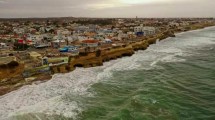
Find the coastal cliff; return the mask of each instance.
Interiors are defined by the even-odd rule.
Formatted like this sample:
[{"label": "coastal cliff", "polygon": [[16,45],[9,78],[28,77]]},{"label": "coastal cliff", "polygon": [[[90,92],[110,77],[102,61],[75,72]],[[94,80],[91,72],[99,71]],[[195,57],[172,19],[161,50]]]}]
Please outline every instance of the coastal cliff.
[{"label": "coastal cliff", "polygon": [[[134,42],[120,46],[116,46],[108,49],[102,50],[98,55],[96,52],[88,53],[85,55],[81,55],[73,57],[69,57],[69,63],[67,64],[63,64],[58,66],[54,66],[50,67],[52,74],[59,73],[67,73],[71,71],[75,70],[76,67],[82,67],[86,68],[90,67],[94,67],[103,65],[103,63],[108,61],[126,56],[131,56],[138,50],[144,50],[148,48],[150,44],[155,44],[158,40],[160,41],[165,39],[169,37],[175,37],[175,33],[178,32],[183,32],[181,31],[173,30],[169,30],[164,32],[163,32],[147,38]],[[35,75],[28,79],[24,78],[23,79],[22,73],[24,68],[24,64],[19,64],[19,65],[13,68],[8,67],[6,68],[0,68],[0,95],[1,95],[5,94],[22,86],[27,84],[31,84],[33,82],[38,80],[38,81],[51,79],[51,75],[49,74],[43,74]],[[191,26],[189,30],[193,30],[202,28],[210,26],[214,26],[212,25],[200,25],[196,26]]]},{"label": "coastal cliff", "polygon": [[[109,49],[102,50],[100,54],[98,56],[96,52],[89,53],[85,55],[81,55],[69,58],[69,63],[50,67],[52,74],[59,73],[67,73],[71,71],[75,70],[76,67],[84,67],[84,68],[100,66],[105,62],[119,58],[127,56],[131,56],[138,50],[145,50],[151,44],[155,43],[158,38],[156,37],[154,38],[143,39],[143,40],[138,42],[134,42],[130,44],[120,46],[116,46]],[[38,74],[33,76],[29,78],[24,78],[22,75],[24,69],[24,65],[23,64],[19,64],[19,65],[13,68],[4,68],[0,69],[1,78],[0,85],[0,91],[1,89],[0,95],[2,95],[18,88],[24,85],[29,84],[30,84],[35,81],[40,80],[46,80],[51,79],[51,76],[47,74]]]},{"label": "coastal cliff", "polygon": [[86,68],[90,67],[94,67],[103,65],[103,62],[106,62],[115,59],[120,58],[124,56],[130,56],[134,54],[134,50],[131,45],[127,46],[122,46],[114,48],[107,50],[105,50],[101,51],[100,55],[96,55],[96,52],[90,53],[86,54],[88,55],[82,56],[70,57],[69,64],[60,65],[60,66],[51,67],[53,73],[65,73],[73,70],[77,67],[82,67]]},{"label": "coastal cliff", "polygon": [[15,86],[16,88],[18,84],[16,83],[20,83],[23,80],[22,73],[24,69],[24,65],[14,61],[12,61],[6,64],[1,64],[0,67],[0,95],[2,95],[10,91],[14,90]]},{"label": "coastal cliff", "polygon": [[157,40],[162,40],[169,37],[174,37],[174,32],[167,32],[145,39],[144,39],[140,41],[131,43],[131,44],[114,47],[113,48],[101,51],[101,53],[98,57],[96,54],[96,52],[90,53],[89,53],[86,55],[82,56],[70,57],[69,62],[70,63],[62,65],[51,67],[51,69],[53,74],[56,73],[66,73],[75,70],[76,67],[82,67],[86,68],[90,67],[94,67],[103,65],[103,62],[105,62],[119,58],[127,56],[131,56],[136,52],[134,51],[142,50],[146,50],[151,44],[155,44]]}]

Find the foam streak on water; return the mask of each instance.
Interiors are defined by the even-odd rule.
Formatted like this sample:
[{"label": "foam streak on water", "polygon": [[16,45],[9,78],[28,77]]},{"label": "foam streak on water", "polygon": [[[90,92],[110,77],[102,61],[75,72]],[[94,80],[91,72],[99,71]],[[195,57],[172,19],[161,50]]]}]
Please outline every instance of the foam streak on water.
[{"label": "foam streak on water", "polygon": [[[147,50],[143,51],[139,51],[131,57],[128,57],[116,60],[110,62],[104,63],[104,66],[92,68],[82,69],[84,68],[78,68],[74,71],[70,73],[64,74],[57,74],[53,76],[52,80],[36,85],[31,85],[25,86],[17,90],[0,97],[0,119],[9,119],[14,116],[30,113],[40,113],[48,115],[62,115],[66,117],[73,118],[75,119],[77,115],[84,111],[84,105],[78,100],[88,96],[93,96],[93,93],[87,90],[94,84],[99,82],[103,80],[107,80],[112,77],[113,71],[122,71],[143,69],[147,70],[152,69],[164,69],[156,63],[163,62],[183,62],[187,60],[181,58],[181,56],[187,56],[195,54],[195,50],[208,45],[215,44],[215,36],[214,34],[215,28],[212,27],[207,29],[178,34],[176,38],[169,38],[154,45],[150,46]],[[62,99],[67,95],[71,96],[69,100]],[[203,40],[201,36],[207,36]],[[153,103],[157,103],[154,100]]]}]

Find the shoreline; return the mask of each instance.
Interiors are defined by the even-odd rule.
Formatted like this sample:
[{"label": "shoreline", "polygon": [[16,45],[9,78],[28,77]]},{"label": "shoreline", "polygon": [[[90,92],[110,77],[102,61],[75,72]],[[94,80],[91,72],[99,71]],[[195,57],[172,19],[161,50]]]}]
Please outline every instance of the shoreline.
[{"label": "shoreline", "polygon": [[101,53],[98,57],[95,52],[87,54],[86,56],[70,57],[69,63],[57,66],[51,67],[52,74],[40,74],[27,78],[23,79],[19,79],[14,81],[15,78],[10,78],[10,82],[6,81],[0,83],[0,96],[4,95],[8,93],[18,89],[26,85],[30,85],[33,83],[38,84],[51,80],[52,76],[55,74],[59,74],[72,72],[77,67],[89,68],[90,67],[102,66],[104,62],[108,62],[109,61],[127,56],[131,56],[136,53],[135,52],[135,51],[142,50],[146,50],[151,44],[155,44],[157,40],[161,41],[166,39],[167,38],[171,37],[175,37],[175,35],[181,34],[193,31],[198,30],[214,27],[215,27],[215,25],[214,24],[210,25],[204,25],[204,24],[197,28],[191,29],[187,31],[182,31],[170,30],[160,33],[154,35],[154,36],[146,38],[147,39],[141,39],[140,41],[136,41],[126,45],[101,51]]},{"label": "shoreline", "polygon": [[211,26],[205,27],[201,29],[196,29],[183,32],[174,33],[176,34],[174,35],[178,35],[191,32],[202,30],[207,29],[214,28],[215,26],[215,25],[213,25]]}]

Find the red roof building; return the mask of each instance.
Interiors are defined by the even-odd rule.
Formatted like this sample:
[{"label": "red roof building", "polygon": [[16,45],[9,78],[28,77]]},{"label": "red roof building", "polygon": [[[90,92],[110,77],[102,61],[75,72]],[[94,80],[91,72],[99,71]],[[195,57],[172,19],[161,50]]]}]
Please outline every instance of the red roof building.
[{"label": "red roof building", "polygon": [[98,43],[100,41],[98,40],[84,40],[81,42],[86,43]]}]

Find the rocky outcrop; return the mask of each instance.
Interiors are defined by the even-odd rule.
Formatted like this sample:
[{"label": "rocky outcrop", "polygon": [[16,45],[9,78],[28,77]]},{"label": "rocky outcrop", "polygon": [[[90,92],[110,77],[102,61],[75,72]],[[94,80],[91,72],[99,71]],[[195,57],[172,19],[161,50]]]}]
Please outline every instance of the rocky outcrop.
[{"label": "rocky outcrop", "polygon": [[14,76],[19,75],[23,72],[24,65],[20,64],[19,63],[15,61],[12,61],[6,64],[1,64],[0,67],[0,80],[6,78],[10,78]]},{"label": "rocky outcrop", "polygon": [[23,80],[22,73],[23,73],[24,65],[22,64],[17,63],[19,62],[13,61],[7,64],[1,64],[0,67],[0,95],[2,95],[12,90],[13,90],[14,86],[15,86]]},{"label": "rocky outcrop", "polygon": [[170,31],[172,30],[164,32],[159,36],[159,39],[160,41],[165,39],[169,37],[176,37],[174,33],[174,31]]},{"label": "rocky outcrop", "polygon": [[126,56],[132,56],[134,53],[134,51],[131,45],[126,45],[124,46],[123,46],[115,48],[108,50],[102,52],[101,58],[103,62],[104,62],[115,59],[120,58]]},{"label": "rocky outcrop", "polygon": [[[103,62],[105,62],[119,58],[126,56],[130,56],[134,54],[134,50],[131,44],[126,46],[120,46],[110,49],[101,51],[101,53],[99,56],[95,54],[97,53],[96,52],[90,53],[84,56],[81,56],[71,57],[68,64],[61,65],[53,67],[51,67],[52,72],[55,73],[65,73],[73,70],[77,67],[82,67],[86,68],[91,67],[102,66],[103,64]],[[133,44],[133,47],[134,45],[136,49],[145,49],[147,48],[147,44],[142,44],[147,42],[141,42],[138,44]]]},{"label": "rocky outcrop", "polygon": [[99,57],[96,56],[96,53],[90,53],[86,56],[80,56],[73,58],[71,58],[68,66],[66,66],[70,69],[68,70],[73,70],[77,67],[82,67],[86,68],[91,67],[99,66],[103,65],[102,59],[99,55]]},{"label": "rocky outcrop", "polygon": [[147,39],[147,41],[149,45],[157,43],[156,42],[158,38],[159,40],[159,37],[153,37],[155,38],[151,38]]},{"label": "rocky outcrop", "polygon": [[[146,50],[150,43],[149,40],[145,40],[131,44],[132,47],[134,51],[141,50]],[[154,41],[152,42],[153,44],[154,42]],[[156,42],[157,41],[155,41],[155,42]]]}]

